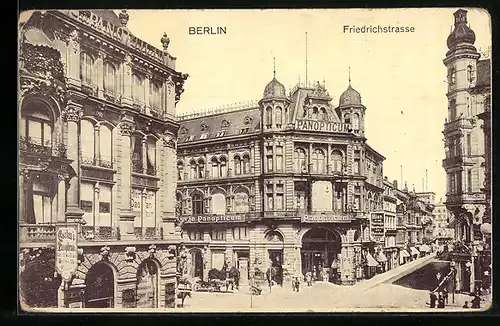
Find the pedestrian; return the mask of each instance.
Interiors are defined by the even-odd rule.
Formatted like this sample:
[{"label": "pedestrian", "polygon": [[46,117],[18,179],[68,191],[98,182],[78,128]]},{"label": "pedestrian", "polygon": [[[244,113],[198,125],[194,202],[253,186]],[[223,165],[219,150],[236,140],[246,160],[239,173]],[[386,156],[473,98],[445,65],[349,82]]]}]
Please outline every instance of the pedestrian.
[{"label": "pedestrian", "polygon": [[443,297],[445,301],[445,304],[448,305],[448,292],[446,288],[444,288],[443,291]]},{"label": "pedestrian", "polygon": [[481,299],[480,299],[479,295],[476,294],[478,293],[474,294],[474,297],[472,301],[471,302],[471,308],[480,308],[480,303]]},{"label": "pedestrian", "polygon": [[442,294],[440,292],[439,294],[437,308],[445,308],[445,301]]},{"label": "pedestrian", "polygon": [[467,302],[466,300],[463,306],[463,308],[468,309],[469,308],[468,304],[468,300]]},{"label": "pedestrian", "polygon": [[312,273],[313,272],[310,271],[306,272],[306,281],[308,286],[311,286],[312,284]]},{"label": "pedestrian", "polygon": [[437,299],[436,294],[434,292],[430,292],[430,308],[434,308],[436,307],[436,303]]}]

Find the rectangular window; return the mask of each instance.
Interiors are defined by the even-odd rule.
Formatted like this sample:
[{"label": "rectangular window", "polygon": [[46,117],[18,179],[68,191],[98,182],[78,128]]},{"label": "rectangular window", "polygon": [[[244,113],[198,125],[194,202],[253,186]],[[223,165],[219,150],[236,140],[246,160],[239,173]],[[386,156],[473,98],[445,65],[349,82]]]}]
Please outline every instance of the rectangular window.
[{"label": "rectangular window", "polygon": [[271,211],[274,209],[274,205],[273,190],[273,185],[267,185],[266,189],[267,205],[267,209]]},{"label": "rectangular window", "polygon": [[111,197],[112,191],[110,186],[106,185],[102,185],[100,186],[99,197],[99,225],[102,226],[111,226]]},{"label": "rectangular window", "polygon": [[278,184],[277,186],[276,184],[276,197],[275,210],[281,211],[284,210],[284,187],[282,184]]},{"label": "rectangular window", "polygon": [[276,170],[279,171],[283,171],[283,146],[276,146]]},{"label": "rectangular window", "polygon": [[471,134],[467,134],[467,155],[469,156],[473,155],[471,154],[472,152],[472,147],[471,138]]},{"label": "rectangular window", "polygon": [[353,173],[356,174],[360,174],[360,160],[359,158],[355,158],[354,160],[353,169]]},{"label": "rectangular window", "polygon": [[456,183],[457,193],[461,193],[462,191],[462,173],[461,171],[457,171],[456,174]]},{"label": "rectangular window", "polygon": [[222,229],[215,229],[213,230],[212,231],[212,240],[223,241],[226,239],[226,230]]},{"label": "rectangular window", "polygon": [[144,215],[144,219],[143,226],[146,227],[155,227],[156,217],[156,192],[151,190],[148,190],[146,194],[145,203]]},{"label": "rectangular window", "polygon": [[190,230],[188,233],[189,240],[195,241],[199,241],[203,240],[203,232],[198,230]]},{"label": "rectangular window", "polygon": [[267,146],[266,149],[266,157],[267,167],[267,171],[273,171],[273,147],[271,146]]},{"label": "rectangular window", "polygon": [[468,170],[467,173],[467,182],[468,192],[471,193],[473,192],[472,181],[472,170]]},{"label": "rectangular window", "polygon": [[94,183],[82,182],[80,186],[80,199],[81,207],[84,212],[83,218],[86,222],[86,226],[94,226],[94,213],[93,209],[94,197]]},{"label": "rectangular window", "polygon": [[248,239],[248,231],[247,227],[234,227],[233,230],[233,238],[236,240],[243,240]]},{"label": "rectangular window", "polygon": [[135,219],[134,220],[134,226],[137,227],[141,227],[142,225],[143,208],[142,197],[142,190],[140,189],[134,189],[133,187],[132,192],[132,210],[136,215]]}]

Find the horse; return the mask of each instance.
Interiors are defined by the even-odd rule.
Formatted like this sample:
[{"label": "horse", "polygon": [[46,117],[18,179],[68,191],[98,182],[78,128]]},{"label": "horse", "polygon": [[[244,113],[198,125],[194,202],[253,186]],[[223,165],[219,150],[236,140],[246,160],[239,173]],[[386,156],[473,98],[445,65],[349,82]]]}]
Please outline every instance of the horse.
[{"label": "horse", "polygon": [[235,285],[237,290],[238,288],[239,290],[239,284],[240,274],[239,270],[236,267],[232,266],[228,273],[229,279],[231,279],[231,284],[233,290]]},{"label": "horse", "polygon": [[271,288],[273,284],[278,284],[282,286],[282,276],[280,272],[281,272],[279,266],[272,266],[268,268],[266,272],[266,279],[267,279],[270,290],[271,292]]}]

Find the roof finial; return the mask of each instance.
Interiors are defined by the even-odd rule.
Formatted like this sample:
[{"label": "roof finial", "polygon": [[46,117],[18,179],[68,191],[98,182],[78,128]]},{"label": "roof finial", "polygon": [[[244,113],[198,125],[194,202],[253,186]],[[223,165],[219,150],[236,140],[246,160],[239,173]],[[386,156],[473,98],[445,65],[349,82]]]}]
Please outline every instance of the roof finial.
[{"label": "roof finial", "polygon": [[349,77],[348,82],[349,80],[349,86],[351,86],[351,80],[350,67],[349,68]]},{"label": "roof finial", "polygon": [[275,64],[275,57],[273,57],[273,77],[274,79],[276,75]]}]

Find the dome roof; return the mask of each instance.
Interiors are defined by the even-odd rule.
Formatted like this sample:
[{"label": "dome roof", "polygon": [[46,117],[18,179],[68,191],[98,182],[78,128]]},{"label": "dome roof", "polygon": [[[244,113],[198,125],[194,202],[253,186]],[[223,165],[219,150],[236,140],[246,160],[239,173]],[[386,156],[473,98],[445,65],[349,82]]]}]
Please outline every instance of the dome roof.
[{"label": "dome roof", "polygon": [[459,43],[465,43],[474,44],[475,40],[475,35],[474,31],[464,24],[459,24],[461,25],[456,26],[452,33],[451,33],[447,39],[447,45],[450,50],[453,46],[454,46]]},{"label": "dome roof", "polygon": [[475,34],[471,28],[467,24],[467,11],[462,9],[458,9],[454,14],[455,18],[455,27],[453,31],[449,36],[447,40],[447,45],[449,49],[456,45],[460,43],[467,43],[472,45],[475,41]]},{"label": "dome roof", "polygon": [[361,104],[361,96],[359,92],[352,88],[350,84],[349,85],[349,86],[346,91],[345,91],[341,94],[339,102],[339,106],[347,105],[351,105],[353,104],[357,105]]},{"label": "dome roof", "polygon": [[286,91],[284,85],[282,84],[274,77],[267,85],[264,90],[263,98],[286,98]]}]

